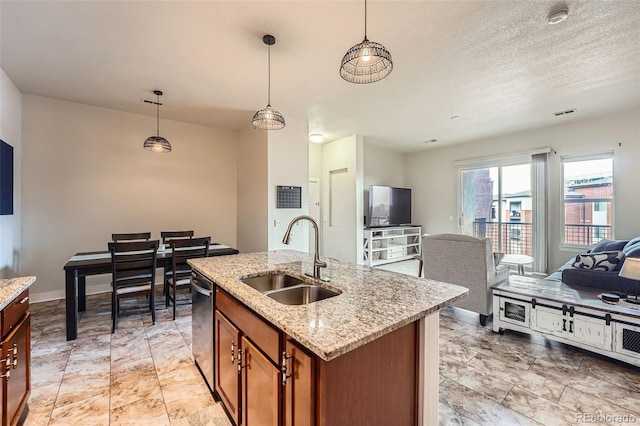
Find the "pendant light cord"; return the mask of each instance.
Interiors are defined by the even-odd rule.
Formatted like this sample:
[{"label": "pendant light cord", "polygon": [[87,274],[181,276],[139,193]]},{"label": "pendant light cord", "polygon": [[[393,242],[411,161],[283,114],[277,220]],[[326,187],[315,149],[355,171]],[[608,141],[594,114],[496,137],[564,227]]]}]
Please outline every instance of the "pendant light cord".
[{"label": "pendant light cord", "polygon": [[367,1],[365,0],[365,23],[364,28],[365,32],[364,37],[366,41],[367,38]]},{"label": "pendant light cord", "polygon": [[160,106],[159,99],[159,95],[157,95],[157,101],[156,105],[157,109],[157,135],[159,138],[159,104]]},{"label": "pendant light cord", "polygon": [[270,67],[271,69],[270,60],[270,53],[271,45],[268,45],[268,106],[270,107]]}]

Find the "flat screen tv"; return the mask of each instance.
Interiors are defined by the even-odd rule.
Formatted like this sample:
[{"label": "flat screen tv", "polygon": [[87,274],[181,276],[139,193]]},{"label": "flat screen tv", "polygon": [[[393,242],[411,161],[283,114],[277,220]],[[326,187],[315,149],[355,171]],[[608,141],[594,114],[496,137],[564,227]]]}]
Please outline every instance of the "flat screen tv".
[{"label": "flat screen tv", "polygon": [[14,214],[13,203],[13,147],[0,139],[0,215],[10,215]]},{"label": "flat screen tv", "polygon": [[366,227],[380,227],[395,226],[411,224],[412,220],[411,215],[411,188],[402,188],[372,185],[369,189],[369,212],[366,223]]}]

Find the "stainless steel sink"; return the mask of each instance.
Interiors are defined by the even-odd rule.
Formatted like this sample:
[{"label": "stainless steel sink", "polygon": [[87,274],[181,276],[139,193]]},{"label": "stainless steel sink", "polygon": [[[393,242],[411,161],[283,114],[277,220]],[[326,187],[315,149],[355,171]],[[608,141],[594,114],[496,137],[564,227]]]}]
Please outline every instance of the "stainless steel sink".
[{"label": "stainless steel sink", "polygon": [[280,303],[288,305],[302,305],[326,299],[340,294],[340,292],[331,290],[290,275],[283,273],[268,274],[245,278],[240,278],[239,280],[267,296]]},{"label": "stainless steel sink", "polygon": [[302,305],[326,299],[340,294],[334,291],[315,285],[302,284],[294,287],[284,289],[265,293],[269,297],[280,303],[288,305]]},{"label": "stainless steel sink", "polygon": [[269,291],[283,289],[304,283],[301,279],[285,274],[270,274],[249,278],[242,278],[240,281],[263,293]]}]

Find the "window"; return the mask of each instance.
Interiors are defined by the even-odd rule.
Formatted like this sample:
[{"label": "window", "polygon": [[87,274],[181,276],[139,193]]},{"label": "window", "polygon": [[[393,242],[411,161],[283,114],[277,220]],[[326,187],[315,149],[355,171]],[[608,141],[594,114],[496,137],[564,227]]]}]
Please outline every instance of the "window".
[{"label": "window", "polygon": [[564,224],[564,244],[585,246],[592,245],[605,238],[612,238],[613,232],[613,202],[614,198],[613,175],[613,155],[611,153],[596,156],[580,157],[567,157],[562,159],[563,184]]}]

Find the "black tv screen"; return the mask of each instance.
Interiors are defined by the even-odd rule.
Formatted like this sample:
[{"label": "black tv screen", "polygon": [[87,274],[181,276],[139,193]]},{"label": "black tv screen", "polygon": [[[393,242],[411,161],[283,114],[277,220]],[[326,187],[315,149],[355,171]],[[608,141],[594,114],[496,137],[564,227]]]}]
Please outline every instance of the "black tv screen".
[{"label": "black tv screen", "polygon": [[0,215],[11,215],[14,213],[13,206],[13,147],[0,139]]},{"label": "black tv screen", "polygon": [[375,227],[394,226],[411,224],[412,220],[411,215],[411,188],[402,188],[383,186],[376,186],[372,185],[369,189],[369,214],[367,218],[366,226],[371,227]]}]

